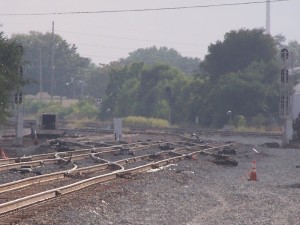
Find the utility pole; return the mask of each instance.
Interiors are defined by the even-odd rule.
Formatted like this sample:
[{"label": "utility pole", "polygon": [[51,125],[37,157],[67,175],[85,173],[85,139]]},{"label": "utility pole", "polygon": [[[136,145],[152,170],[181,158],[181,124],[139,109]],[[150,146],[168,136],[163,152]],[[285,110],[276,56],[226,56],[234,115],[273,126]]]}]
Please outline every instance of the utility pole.
[{"label": "utility pole", "polygon": [[53,100],[53,94],[54,78],[54,20],[52,23],[52,48],[51,63],[51,103]]},{"label": "utility pole", "polygon": [[41,46],[39,49],[39,76],[40,80],[39,78],[40,82],[40,101],[42,98],[43,87],[42,70],[42,59]]},{"label": "utility pole", "polygon": [[171,108],[172,104],[171,103],[172,99],[171,101],[172,95],[172,91],[170,86],[167,86],[165,89],[167,100],[168,98],[168,102],[169,108],[168,117],[169,127],[171,127]]},{"label": "utility pole", "polygon": [[270,19],[271,21],[270,16],[270,0],[266,0],[266,33],[269,34],[270,34]]},{"label": "utility pole", "polygon": [[[16,134],[14,142],[14,144],[18,145],[22,145],[23,133],[23,119],[22,100],[22,90],[20,89],[19,88],[15,94],[14,98],[16,106]],[[22,61],[21,59],[21,64],[19,65],[18,72],[21,79],[22,79],[23,75],[23,70]],[[22,46],[18,46],[18,50],[21,57],[22,57],[23,53],[23,48]]]}]

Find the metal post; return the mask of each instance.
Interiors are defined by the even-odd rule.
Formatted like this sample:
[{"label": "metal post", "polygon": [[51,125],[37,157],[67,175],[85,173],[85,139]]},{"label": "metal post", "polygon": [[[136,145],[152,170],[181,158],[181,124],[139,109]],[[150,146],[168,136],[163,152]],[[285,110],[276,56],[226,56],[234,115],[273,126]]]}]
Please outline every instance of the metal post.
[{"label": "metal post", "polygon": [[169,127],[171,127],[171,107],[169,103],[169,112],[168,117]]},{"label": "metal post", "polygon": [[52,50],[51,65],[51,103],[53,100],[53,93],[54,77],[54,22],[52,22]]},{"label": "metal post", "polygon": [[41,46],[39,49],[39,70],[40,86],[40,101],[42,98],[43,86],[42,71],[42,57]]},{"label": "metal post", "polygon": [[284,124],[283,125],[283,135],[282,139],[283,143],[281,144],[285,145],[288,144],[291,139],[292,141],[293,133],[291,111],[292,107],[291,98],[291,90],[293,87],[292,76],[287,68],[287,61],[289,57],[289,53],[287,49],[285,48],[281,50],[281,57],[283,61],[283,69],[281,69],[281,73],[280,94],[280,115],[283,120]]},{"label": "metal post", "polygon": [[[16,110],[16,134],[14,142],[14,144],[18,145],[22,145],[23,133],[23,112],[22,103],[23,101],[22,90],[19,89],[15,94],[15,98]],[[19,65],[19,75],[22,79],[23,75],[23,69],[22,65],[23,64]],[[22,57],[23,52],[23,48],[22,46],[18,46],[19,53]]]},{"label": "metal post", "polygon": [[23,138],[23,109],[21,103],[17,104],[16,105],[16,134],[14,144],[17,145],[22,145],[23,143],[22,144]]},{"label": "metal post", "polygon": [[266,0],[266,33],[269,34],[270,34],[270,19],[271,21],[270,16],[270,0]]}]

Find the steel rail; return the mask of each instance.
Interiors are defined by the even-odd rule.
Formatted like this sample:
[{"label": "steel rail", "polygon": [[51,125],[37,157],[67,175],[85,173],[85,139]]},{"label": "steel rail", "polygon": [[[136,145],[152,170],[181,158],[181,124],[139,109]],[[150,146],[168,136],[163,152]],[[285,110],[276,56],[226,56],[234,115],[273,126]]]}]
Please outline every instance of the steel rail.
[{"label": "steel rail", "polygon": [[[120,166],[121,169],[110,173],[90,178],[68,185],[50,190],[35,194],[1,204],[0,205],[0,215],[12,211],[47,200],[53,199],[56,197],[68,194],[77,191],[95,184],[104,183],[117,178],[119,175],[128,173],[133,174],[141,173],[146,171],[154,167],[157,167],[169,164],[177,161],[186,159],[186,155],[182,155],[180,156],[176,156],[168,159],[162,160],[133,168],[125,170]],[[211,150],[222,147],[222,146],[217,146],[206,150],[206,151]],[[194,153],[197,154],[205,150],[197,151]],[[231,144],[226,144],[227,145],[222,145],[227,146]]]},{"label": "steel rail", "polygon": [[[102,159],[98,157],[99,162],[103,160],[104,164],[86,167],[69,170],[42,175],[34,177],[31,177],[16,181],[3,184],[0,185],[0,194],[6,192],[10,191],[24,188],[35,184],[39,184],[55,180],[57,180],[65,178],[66,174],[71,174],[76,173],[80,174],[93,172],[102,170],[107,169],[110,165],[114,163],[114,162],[110,162],[106,160]],[[127,159],[116,161],[115,163],[120,163],[120,165],[125,165],[125,164],[148,159],[151,155],[150,154],[144,156],[134,157]],[[92,155],[96,155],[101,153],[95,153]]]},{"label": "steel rail", "polygon": [[[60,196],[68,194],[77,191],[95,184],[103,183],[117,178],[117,175],[121,173],[127,173],[125,172],[136,173],[143,172],[150,169],[155,165],[160,165],[167,164],[172,161],[170,159],[164,160],[159,162],[147,164],[136,168],[121,171],[117,171],[107,174],[94,177],[77,182],[69,185],[54,189],[35,194],[11,201],[1,204],[0,205],[0,215],[11,211],[15,210],[34,204]],[[172,163],[175,159],[183,159],[183,156],[173,157]]]},{"label": "steel rail", "polygon": [[[180,128],[159,128],[159,132],[157,132],[158,128],[154,128],[137,126],[125,126],[128,128],[133,132],[137,132],[145,134],[157,134],[159,133],[169,135],[176,134],[191,133],[195,133],[207,135],[212,135],[233,136],[261,136],[273,138],[282,138],[282,133],[280,132],[260,132],[242,131],[242,132],[226,130],[216,129],[202,129]],[[96,129],[95,126],[91,127],[91,123],[87,123],[85,127],[89,127],[88,128],[82,129],[77,129],[84,132],[88,132],[95,131],[103,133],[111,133],[114,131],[110,130],[105,129],[107,128],[101,127],[99,129],[99,124]],[[69,129],[65,129],[63,130],[69,131]],[[129,133],[131,132],[126,132]]]},{"label": "steel rail", "polygon": [[[200,129],[180,128],[166,128],[164,129],[160,129],[160,133],[169,134],[177,134],[179,135],[183,133],[195,133],[206,135],[213,135],[234,136],[263,136],[273,138],[280,138],[282,137],[282,133],[278,132],[259,132],[241,131],[243,132],[226,130],[208,129]],[[128,128],[136,132],[137,131],[140,133],[153,134],[157,134],[157,132],[155,128],[148,128],[138,127],[128,126]]]},{"label": "steel rail", "polygon": [[[0,185],[0,194],[6,192],[10,191],[24,188],[32,185],[39,184],[51,181],[65,178],[66,174],[71,174],[76,173],[80,174],[87,173],[104,170],[108,168],[108,167],[112,163],[97,156],[103,153],[94,153],[90,156],[95,159],[97,158],[98,162],[104,164],[80,168],[69,170],[58,172],[42,175],[34,177],[31,177],[16,181],[7,183]],[[151,154],[141,156],[128,158],[126,159],[120,160],[113,162],[122,166],[128,164],[145,160],[147,160],[153,155]],[[181,150],[186,149],[186,147],[182,147],[169,151],[163,151],[156,153],[156,155],[172,153],[182,155],[182,154],[175,152]],[[194,146],[188,150],[196,149],[200,147],[208,147],[215,150],[215,147],[204,145],[200,145],[198,146]],[[208,149],[206,149],[195,152],[194,154],[199,153],[204,151]],[[185,154],[188,155],[190,154]]]},{"label": "steel rail", "polygon": [[[75,170],[69,170],[58,172],[32,177],[27,178],[3,184],[0,185],[0,194],[6,192],[24,188],[32,185],[39,184],[51,181],[56,180],[62,179],[66,177],[66,174],[71,174],[76,173],[80,174],[87,173],[104,170],[108,168],[111,164],[117,164],[122,166],[126,164],[140,161],[149,159],[151,157],[151,154],[135,157],[133,157],[126,159],[121,160],[114,162],[110,162],[104,159],[97,157],[100,163],[102,160],[104,163],[100,165],[89,166],[89,167],[78,168]],[[97,156],[95,155],[102,154],[103,153],[93,153],[92,155]],[[161,153],[166,153],[166,151],[162,151]]]},{"label": "steel rail", "polygon": [[[0,165],[13,163],[17,163],[18,161],[22,162],[27,161],[38,161],[55,158],[55,154],[58,152],[54,152],[54,153],[43,154],[28,156],[24,157],[20,157],[5,159],[0,159]],[[73,156],[74,155],[79,154],[83,154],[94,151],[105,149],[112,149],[116,147],[120,147],[123,145],[118,145],[114,146],[106,147],[101,147],[97,148],[93,147],[85,149],[76,150],[72,151]],[[63,153],[62,151],[61,153]]]},{"label": "steel rail", "polygon": [[[11,182],[2,184],[0,186],[0,194],[7,192],[16,190],[24,188],[32,185],[45,183],[50,181],[64,179],[66,176],[66,174],[71,174],[75,172],[75,170],[69,171],[71,170],[67,170],[65,171],[57,172],[49,174],[41,175],[39,176],[26,178],[24,179]],[[106,163],[106,164],[91,166],[92,167],[77,168],[76,171],[78,173],[91,172],[104,170],[108,168],[109,164],[110,163]]]},{"label": "steel rail", "polygon": [[[100,153],[115,153],[121,150],[119,149],[114,149],[105,151],[101,151],[97,152],[97,150],[104,150],[100,148],[93,148],[89,149],[83,150],[78,150],[74,156],[74,152],[62,152],[50,153],[53,154],[53,158],[51,159],[38,160],[34,161],[22,162],[17,163],[15,162],[11,164],[6,164],[0,165],[0,172],[6,171],[12,169],[20,168],[23,166],[34,166],[32,167],[44,165],[55,164],[58,160],[56,156],[59,155],[64,155],[64,156],[60,158],[67,157],[71,157],[73,161],[74,160],[81,160],[90,157],[91,153],[95,152]],[[149,148],[154,146],[158,144],[154,144],[152,145],[146,145],[138,146],[131,149],[134,151],[141,150]],[[85,151],[85,154],[80,154],[82,155],[78,154],[83,152],[81,151]],[[87,154],[86,151],[90,151]]]},{"label": "steel rail", "polygon": [[[3,165],[21,162],[40,161],[50,159],[54,159],[57,152],[52,153],[35,155],[20,157],[11,158],[5,159],[0,159],[0,166]],[[80,149],[72,151],[68,151],[73,155],[76,155],[85,154],[93,152],[99,152],[105,150],[117,150],[114,148],[120,148],[125,145],[121,144],[117,144],[119,145],[115,145],[107,147],[93,147],[84,149]],[[150,142],[147,146],[151,147],[159,144],[155,143],[152,143]],[[140,144],[139,142],[134,142],[136,143],[132,143],[131,145]],[[142,146],[146,147],[146,145],[143,145],[139,147],[143,147]],[[59,152],[62,153],[69,153],[67,152]]]}]

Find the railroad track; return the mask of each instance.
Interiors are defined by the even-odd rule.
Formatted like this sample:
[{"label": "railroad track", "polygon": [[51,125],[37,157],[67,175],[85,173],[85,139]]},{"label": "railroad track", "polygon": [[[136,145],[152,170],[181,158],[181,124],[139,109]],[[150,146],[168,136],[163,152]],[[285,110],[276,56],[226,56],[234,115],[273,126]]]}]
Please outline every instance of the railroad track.
[{"label": "railroad track", "polygon": [[[233,145],[234,143],[210,146],[197,144],[192,146],[178,146],[180,143],[173,143],[179,147],[177,147],[171,150],[166,150],[160,151],[155,154],[148,154],[134,157],[130,157],[112,162],[101,158],[104,153],[103,152],[91,153],[94,160],[98,161],[99,165],[81,168],[76,168],[72,170],[44,175],[25,179],[18,181],[0,185],[0,197],[5,194],[7,196],[13,195],[16,191],[27,190],[34,185],[36,187],[56,181],[67,180],[75,177],[81,180],[68,184],[63,183],[59,186],[56,182],[56,187],[34,193],[26,191],[20,196],[14,199],[6,199],[7,202],[0,204],[0,218],[8,218],[9,213],[15,213],[19,210],[32,205],[39,204],[44,201],[55,200],[62,196],[69,194],[90,186],[97,184],[101,184],[121,178],[126,178],[130,176],[173,163],[177,161],[192,158],[193,155],[206,154],[210,154],[215,155],[217,151],[227,146]],[[143,161],[143,165],[134,166],[131,168],[125,169],[125,165],[132,164]],[[103,174],[92,174],[96,171],[101,171]],[[91,177],[87,178],[82,175],[92,175]]]},{"label": "railroad track", "polygon": [[[134,133],[155,134],[162,133],[170,135],[175,135],[194,134],[192,133],[203,135],[209,135],[232,136],[248,136],[259,137],[264,136],[262,137],[277,138],[282,138],[282,133],[280,132],[263,132],[237,131],[217,129],[205,129],[177,128],[158,128],[160,129],[138,126],[127,126],[127,127],[130,131]],[[78,129],[78,131],[85,132],[107,133],[108,134],[113,133],[113,130],[109,130],[107,129],[107,125],[101,127],[99,124],[88,123],[84,126],[87,128],[82,129]],[[67,128],[62,129],[67,132],[75,132]],[[70,120],[69,123],[71,123]]]},{"label": "railroad track", "polygon": [[[157,152],[156,154],[152,154],[144,155],[136,157],[129,157],[128,158],[129,154],[124,155],[126,159],[119,160],[115,162],[111,162],[100,157],[106,154],[114,154],[120,150],[101,151],[88,154],[80,155],[74,155],[73,160],[77,159],[78,160],[87,158],[91,158],[94,162],[99,163],[99,165],[83,167],[84,168],[77,168],[77,163],[73,163],[73,168],[68,170],[39,176],[29,177],[25,179],[21,179],[16,181],[7,183],[0,185],[0,194],[6,192],[23,188],[32,185],[39,184],[51,181],[65,178],[69,177],[74,173],[79,174],[83,174],[92,173],[97,171],[101,171],[116,164],[122,166],[128,163],[139,162],[143,160],[152,160],[164,158],[168,155],[172,156],[177,155],[183,155],[175,152],[183,148],[182,148],[177,148],[172,151],[165,151]],[[56,153],[56,160],[64,163],[68,161],[63,157],[73,157],[69,151],[68,153]],[[151,146],[144,146],[142,147],[135,147],[130,151],[135,152],[145,150]],[[16,167],[18,163],[10,165],[4,165],[9,166]],[[32,164],[33,165],[37,162],[27,162]],[[204,147],[203,145],[198,147]]]},{"label": "railroad track", "polygon": [[[98,154],[107,155],[121,155],[120,153],[124,154],[123,152],[124,148],[117,145],[109,148],[93,148],[69,152],[65,152],[53,153],[40,156],[39,155],[35,156],[28,157],[25,162],[19,162],[19,160],[11,159],[12,163],[9,164],[10,160],[6,160],[4,164],[0,166],[0,186],[1,188],[1,183],[5,183],[19,179],[26,180],[31,178],[35,178],[44,177],[45,174],[53,173],[55,174],[52,179],[55,179],[56,176],[61,177],[63,173],[68,173],[69,170],[74,170],[78,167],[88,167],[88,165],[97,163],[98,164],[102,164],[109,161],[102,160],[98,160],[93,156]],[[130,150],[131,152],[135,153],[139,151],[146,150],[149,148],[154,148],[158,145],[154,143],[148,143],[148,145],[142,145],[132,144]],[[54,173],[56,170],[58,174]]]},{"label": "railroad track", "polygon": [[[89,166],[81,168],[77,168],[76,163],[72,169],[64,171],[48,174],[38,176],[30,177],[12,182],[7,183],[0,185],[0,195],[3,193],[16,190],[33,185],[39,184],[56,180],[60,180],[71,177],[74,173],[79,175],[84,174],[90,174],[98,171],[102,172],[104,170],[111,168],[115,165],[119,166],[113,162],[108,161],[99,157],[100,155],[105,154],[114,154],[118,150],[113,150],[109,151],[105,151],[94,153],[81,155],[77,155],[72,159],[80,159],[91,158],[94,162],[99,163],[99,165]],[[129,163],[147,159],[151,158],[151,155],[145,155],[143,156],[130,158],[122,160],[117,161],[121,166],[127,163]],[[68,156],[72,153],[56,153],[57,161],[68,161],[62,157],[64,157]],[[136,150],[134,151],[142,150],[141,147],[137,147],[132,149]],[[16,166],[14,163],[12,166]],[[142,147],[145,149],[147,147]],[[58,155],[63,155],[61,157]],[[122,169],[124,168],[119,168]]]}]

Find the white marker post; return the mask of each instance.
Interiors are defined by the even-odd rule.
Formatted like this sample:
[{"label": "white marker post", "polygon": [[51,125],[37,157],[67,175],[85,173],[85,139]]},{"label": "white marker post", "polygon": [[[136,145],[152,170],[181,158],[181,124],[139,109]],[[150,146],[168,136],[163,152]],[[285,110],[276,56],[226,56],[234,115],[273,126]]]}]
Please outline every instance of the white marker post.
[{"label": "white marker post", "polygon": [[122,118],[115,118],[113,119],[114,123],[114,137],[115,141],[120,141],[120,140],[122,136]]}]

